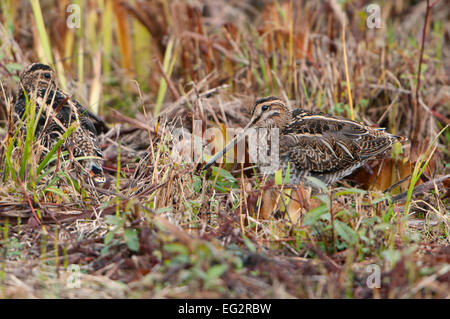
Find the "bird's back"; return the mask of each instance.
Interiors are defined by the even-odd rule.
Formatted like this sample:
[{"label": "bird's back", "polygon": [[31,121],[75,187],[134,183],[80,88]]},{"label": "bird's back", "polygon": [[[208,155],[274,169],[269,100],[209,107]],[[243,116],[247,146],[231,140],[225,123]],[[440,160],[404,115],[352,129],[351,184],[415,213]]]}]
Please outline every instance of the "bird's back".
[{"label": "bird's back", "polygon": [[349,174],[368,160],[388,150],[392,144],[401,138],[387,133],[382,129],[371,128],[354,121],[339,117],[298,109],[292,112],[292,121],[282,130],[280,138],[280,157],[285,166],[290,161],[295,182],[305,175],[317,177],[326,183],[332,183]]}]

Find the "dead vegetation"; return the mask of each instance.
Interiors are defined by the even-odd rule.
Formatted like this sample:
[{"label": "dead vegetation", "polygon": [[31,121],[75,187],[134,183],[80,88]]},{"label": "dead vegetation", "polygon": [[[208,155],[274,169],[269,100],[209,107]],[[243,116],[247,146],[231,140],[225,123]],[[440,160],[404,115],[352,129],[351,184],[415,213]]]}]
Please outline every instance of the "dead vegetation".
[{"label": "dead vegetation", "polygon": [[[449,69],[450,10],[443,0],[432,5],[425,27],[426,39],[422,39],[428,1],[394,1],[381,5],[382,26],[378,29],[367,29],[366,1],[354,1],[339,5],[337,1],[115,1],[80,1],[82,16],[79,28],[67,28],[69,1],[23,1],[3,1],[0,7],[0,43],[1,115],[4,125],[0,155],[1,174],[0,195],[0,298],[56,297],[61,298],[218,298],[448,298],[450,281],[449,218],[449,140],[450,86]],[[201,120],[200,134],[209,128],[243,127],[247,123],[254,98],[271,94],[286,98],[292,108],[301,107],[344,116],[408,137],[412,143],[394,146],[393,151],[329,189],[313,194],[305,187],[289,188],[260,174],[249,165],[227,164],[202,174],[198,164],[176,162],[173,156],[173,128],[182,127],[193,133],[195,120]],[[108,180],[100,187],[71,174],[72,159],[37,170],[36,140],[13,142],[14,132],[8,131],[8,115],[14,103],[18,72],[27,64],[38,60],[55,66],[61,87],[103,117],[111,129],[100,137]],[[379,288],[374,288],[371,275],[380,272]],[[345,22],[345,44],[342,37],[342,23]],[[224,145],[213,140],[215,150]],[[44,25],[38,20],[42,11]]]}]

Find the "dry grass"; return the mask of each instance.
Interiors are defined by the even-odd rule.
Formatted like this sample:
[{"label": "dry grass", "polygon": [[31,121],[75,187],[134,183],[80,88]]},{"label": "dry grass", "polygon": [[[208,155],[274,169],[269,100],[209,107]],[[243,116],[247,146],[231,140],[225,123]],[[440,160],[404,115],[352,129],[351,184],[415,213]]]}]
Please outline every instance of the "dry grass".
[{"label": "dry grass", "polygon": [[[79,1],[83,14],[80,29],[69,30],[65,23],[67,1],[39,1],[50,48],[44,40],[37,14],[28,1],[5,1],[0,8],[0,79],[4,91],[0,103],[4,127],[0,152],[2,179],[0,187],[0,298],[166,297],[313,298],[449,298],[449,181],[448,172],[450,132],[447,128],[436,140],[436,150],[411,194],[407,192],[414,169],[433,140],[450,121],[449,67],[450,10],[442,0],[431,9],[426,31],[419,87],[417,77],[426,2],[390,1],[380,6],[384,25],[379,29],[366,28],[365,1],[353,1],[341,6],[335,1],[141,1],[125,2],[106,0],[97,2]],[[385,127],[392,133],[408,136],[412,143],[395,146],[392,152],[335,186],[316,195],[301,187],[280,194],[280,187],[248,167],[229,164],[205,174],[195,164],[174,162],[171,131],[182,126],[192,132],[194,120],[202,120],[201,132],[212,127],[244,127],[254,98],[270,94],[284,97],[292,105],[350,117],[370,125]],[[110,130],[100,136],[109,181],[100,188],[73,174],[74,160],[62,161],[57,171],[51,164],[42,171],[47,176],[35,175],[38,159],[37,142],[20,136],[11,144],[14,133],[7,129],[8,115],[13,104],[19,70],[31,61],[53,61],[62,87],[107,120]],[[381,272],[381,288],[367,287],[367,265],[376,264]],[[81,288],[69,288],[70,265],[80,266]],[[344,60],[341,22],[346,20]]]}]

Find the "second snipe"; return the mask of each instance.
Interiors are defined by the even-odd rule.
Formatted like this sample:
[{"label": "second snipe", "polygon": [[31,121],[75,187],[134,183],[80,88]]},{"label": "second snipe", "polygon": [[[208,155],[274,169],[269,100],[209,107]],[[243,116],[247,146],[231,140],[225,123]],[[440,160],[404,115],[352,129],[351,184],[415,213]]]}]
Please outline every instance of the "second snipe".
[{"label": "second snipe", "polygon": [[246,135],[247,131],[251,128],[279,128],[279,145],[280,165],[285,173],[289,163],[290,171],[290,184],[296,184],[307,176],[315,177],[327,184],[331,184],[350,174],[369,160],[386,151],[396,142],[406,140],[406,138],[390,134],[379,128],[373,128],[344,118],[326,115],[322,113],[312,112],[302,109],[290,111],[283,101],[276,97],[270,96],[256,101],[251,114],[251,119],[244,131],[230,142],[207,163],[203,169],[207,169],[217,160]]}]

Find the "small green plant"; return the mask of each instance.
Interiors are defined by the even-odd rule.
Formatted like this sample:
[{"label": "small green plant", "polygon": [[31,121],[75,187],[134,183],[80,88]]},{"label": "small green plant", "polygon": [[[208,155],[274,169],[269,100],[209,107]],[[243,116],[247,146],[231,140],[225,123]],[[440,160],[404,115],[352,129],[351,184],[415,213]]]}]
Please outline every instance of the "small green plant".
[{"label": "small green plant", "polygon": [[231,189],[235,189],[240,187],[239,186],[236,179],[231,173],[224,169],[220,169],[217,167],[213,167],[212,169],[212,173],[210,177],[210,181],[214,182],[216,179],[215,187],[215,189],[221,192],[227,192]]},{"label": "small green plant", "polygon": [[420,177],[427,167],[432,157],[435,152],[437,147],[435,144],[440,136],[450,125],[447,125],[439,132],[432,142],[428,147],[426,151],[417,161],[412,174],[409,187],[407,193],[407,197],[405,205],[404,216],[408,216],[410,209],[411,201],[414,188]]},{"label": "small green plant", "polygon": [[[104,239],[105,246],[102,252],[107,253],[110,248],[121,243],[121,239],[123,239],[125,243],[130,250],[135,252],[139,250],[138,230],[133,228],[125,227],[128,219],[128,214],[120,214],[119,216],[115,215],[109,215],[105,217],[105,222],[113,227],[107,234]],[[121,237],[117,238],[116,237],[117,234],[121,234]]]}]

